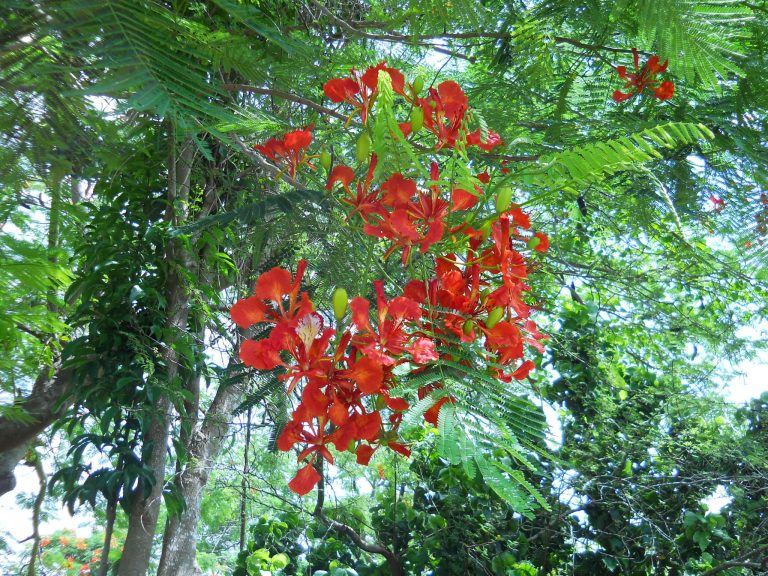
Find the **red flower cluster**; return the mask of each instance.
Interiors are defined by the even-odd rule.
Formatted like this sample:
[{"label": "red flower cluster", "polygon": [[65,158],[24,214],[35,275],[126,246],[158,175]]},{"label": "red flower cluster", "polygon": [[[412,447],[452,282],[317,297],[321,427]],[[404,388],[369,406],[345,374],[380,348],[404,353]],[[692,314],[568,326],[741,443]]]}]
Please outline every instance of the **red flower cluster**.
[{"label": "red flower cluster", "polygon": [[[388,395],[393,383],[393,368],[407,361],[422,364],[438,359],[433,342],[414,330],[423,314],[418,303],[404,296],[387,300],[381,282],[377,282],[377,321],[375,325],[370,322],[369,302],[361,297],[353,298],[350,304],[354,333],[349,329],[339,334],[333,329],[325,326],[321,315],[313,311],[314,307],[306,293],[299,294],[299,286],[308,262],[301,260],[294,279],[286,269],[275,268],[261,275],[256,283],[254,296],[238,301],[231,310],[232,319],[242,328],[264,323],[273,325],[269,336],[261,340],[246,340],[240,348],[240,357],[247,366],[263,370],[284,368],[279,378],[286,381],[289,394],[302,382],[299,404],[277,441],[278,448],[286,452],[299,442],[305,446],[298,459],[307,462],[288,486],[297,494],[307,494],[320,478],[313,466],[317,454],[331,463],[335,461],[327,446],[332,445],[339,451],[356,451],[358,463],[367,464],[372,454],[382,444],[407,456],[410,452],[406,446],[394,440],[407,401]],[[382,419],[378,405],[386,406],[393,412],[386,424]]]},{"label": "red flower cluster", "polygon": [[613,101],[622,102],[642,93],[647,88],[651,89],[655,98],[662,100],[668,100],[672,98],[676,87],[671,81],[667,80],[660,82],[656,79],[656,75],[667,70],[668,60],[659,65],[659,57],[655,55],[650,57],[641,70],[639,66],[639,55],[636,48],[632,48],[635,69],[635,73],[628,73],[625,66],[617,66],[616,70],[621,78],[626,81],[624,89],[630,88],[631,92],[625,93],[619,90],[613,92]]},{"label": "red flower cluster", "polygon": [[[293,277],[287,269],[272,268],[257,279],[253,296],[238,301],[231,309],[232,319],[243,329],[259,324],[272,326],[267,338],[244,341],[239,356],[246,365],[259,370],[279,369],[288,392],[299,400],[291,419],[277,439],[278,449],[286,451],[300,445],[299,461],[305,463],[288,485],[297,494],[306,494],[319,482],[318,458],[334,463],[330,449],[355,452],[358,463],[367,465],[374,452],[384,445],[408,457],[410,451],[397,435],[408,401],[390,395],[396,381],[395,369],[420,373],[443,361],[466,362],[458,348],[472,345],[477,351],[477,361],[502,382],[525,378],[534,367],[532,360],[523,360],[526,343],[541,351],[544,337],[530,318],[530,307],[524,300],[529,272],[522,250],[546,251],[550,243],[544,233],[531,234],[529,217],[510,201],[511,189],[501,189],[493,207],[490,175],[487,171],[462,179],[462,187],[443,175],[436,160],[430,163],[428,180],[410,172],[377,175],[377,157],[373,154],[363,175],[357,179],[355,169],[340,164],[330,170],[327,187],[330,192],[338,182],[342,190],[341,202],[348,206],[348,220],[359,216],[364,234],[389,241],[385,256],[401,249],[403,264],[408,262],[414,249],[434,255],[434,273],[431,278],[409,281],[400,294],[388,299],[383,281],[375,281],[375,311],[365,297],[334,299],[334,313],[339,321],[349,308],[351,319],[343,330],[328,327],[300,285],[308,262],[301,260]],[[436,149],[472,145],[489,150],[502,142],[492,131],[483,142],[479,130],[468,134],[465,125],[467,98],[456,83],[448,81],[429,91],[427,98],[408,100],[424,110],[424,126],[437,137]],[[405,97],[403,74],[381,64],[349,78],[328,81],[323,89],[332,100],[348,102],[359,109],[364,122],[369,122],[380,69],[389,72],[395,91]],[[435,425],[442,405],[455,401],[445,389],[423,417]],[[438,380],[417,391],[421,399],[446,385]],[[478,215],[483,225],[472,227]]]},{"label": "red flower cluster", "polygon": [[331,191],[335,182],[340,182],[346,193],[341,201],[353,208],[349,215],[358,214],[364,223],[364,232],[369,235],[390,240],[391,245],[384,257],[388,257],[395,250],[402,248],[402,262],[407,264],[413,247],[418,246],[420,252],[424,253],[433,245],[443,239],[447,228],[445,220],[449,214],[459,211],[465,211],[475,206],[483,194],[478,182],[473,193],[457,187],[452,188],[449,197],[443,198],[439,167],[436,162],[431,162],[429,190],[419,190],[416,181],[395,172],[377,188],[372,187],[372,179],[377,160],[373,154],[365,181],[357,182],[357,192],[353,193],[350,188],[355,172],[347,166],[337,166],[332,170],[326,188]]},{"label": "red flower cluster", "polygon": [[[381,70],[387,72],[390,76],[394,92],[404,98],[407,102],[423,111],[423,125],[437,137],[436,150],[455,147],[461,129],[466,129],[465,116],[469,108],[467,97],[455,81],[443,81],[436,89],[430,87],[426,98],[418,98],[418,89],[411,84],[409,90],[405,90],[406,84],[403,74],[394,68],[388,67],[384,61],[361,73],[353,69],[349,77],[328,80],[323,87],[325,95],[333,102],[350,104],[359,110],[363,124],[367,123],[368,116],[378,94],[378,75]],[[481,131],[477,129],[466,137],[465,143],[489,151],[503,143],[499,135],[489,130],[485,141],[481,136]],[[407,138],[412,132],[412,123],[401,123],[400,128]]]},{"label": "red flower cluster", "polygon": [[277,164],[287,167],[289,173],[292,178],[295,177],[297,168],[305,164],[309,164],[306,149],[310,146],[312,139],[312,125],[302,129],[293,131],[286,134],[281,139],[271,138],[263,144],[253,147]]}]

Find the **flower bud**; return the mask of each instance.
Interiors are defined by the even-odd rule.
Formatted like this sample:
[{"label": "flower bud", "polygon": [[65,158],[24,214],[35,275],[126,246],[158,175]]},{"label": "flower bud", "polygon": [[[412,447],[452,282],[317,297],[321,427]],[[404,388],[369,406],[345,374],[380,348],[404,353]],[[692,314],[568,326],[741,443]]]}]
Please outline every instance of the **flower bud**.
[{"label": "flower bud", "polygon": [[371,142],[370,137],[367,132],[363,132],[358,140],[356,144],[356,157],[358,162],[361,163],[367,161],[370,152]]},{"label": "flower bud", "polygon": [[505,187],[500,189],[497,193],[496,201],[495,205],[497,213],[502,213],[506,211],[510,206],[513,192],[510,187]]},{"label": "flower bud", "polygon": [[334,315],[337,321],[341,321],[345,314],[348,304],[348,296],[346,290],[340,287],[333,292],[332,301]]},{"label": "flower bud", "polygon": [[535,249],[541,242],[541,238],[537,237],[538,236],[533,236],[528,240],[527,244],[528,248],[533,249]]},{"label": "flower bud", "polygon": [[419,76],[414,79],[412,86],[413,92],[416,96],[423,90],[424,86],[424,80],[422,76]]},{"label": "flower bud", "polygon": [[486,328],[491,329],[497,325],[504,315],[504,309],[501,307],[495,307],[488,315],[488,317],[485,323],[486,324]]},{"label": "flower bud", "polygon": [[424,122],[424,112],[423,108],[416,106],[418,107],[414,107],[411,113],[411,125],[412,133],[416,133],[420,131],[423,126]]},{"label": "flower bud", "polygon": [[323,149],[320,155],[320,164],[326,171],[330,169],[332,161],[331,154],[327,150]]},{"label": "flower bud", "polygon": [[480,227],[480,231],[482,235],[483,240],[485,240],[490,236],[492,231],[492,227],[491,222],[486,220]]},{"label": "flower bud", "polygon": [[474,328],[474,323],[471,319],[467,319],[464,323],[462,327],[462,330],[465,335],[470,335],[472,332]]}]

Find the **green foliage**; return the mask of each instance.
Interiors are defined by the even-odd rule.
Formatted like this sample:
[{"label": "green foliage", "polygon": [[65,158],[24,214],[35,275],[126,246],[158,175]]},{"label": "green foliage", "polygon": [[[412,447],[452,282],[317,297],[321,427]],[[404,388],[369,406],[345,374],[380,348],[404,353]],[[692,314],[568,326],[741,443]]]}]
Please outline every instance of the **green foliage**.
[{"label": "green foliage", "polygon": [[644,130],[628,136],[576,148],[541,158],[542,169],[523,173],[520,177],[523,182],[555,189],[575,190],[619,171],[632,170],[639,163],[663,159],[655,147],[673,148],[680,145],[691,144],[714,137],[711,131],[701,124],[679,123],[671,123]]},{"label": "green foliage", "polygon": [[[13,0],[0,7],[0,324],[0,420],[30,423],[20,399],[61,359],[75,373],[74,408],[55,427],[69,456],[53,470],[53,494],[72,508],[118,501],[128,508],[133,486],[166,483],[166,511],[184,510],[177,485],[146,467],[146,436],[158,398],[168,397],[176,417],[171,426],[170,463],[183,470],[193,432],[219,388],[237,387],[239,396],[224,456],[213,466],[211,488],[203,500],[199,565],[213,571],[235,563],[240,503],[254,523],[235,574],[259,572],[380,575],[389,571],[381,556],[362,552],[350,539],[328,530],[286,492],[283,460],[271,453],[292,402],[274,375],[242,372],[237,364],[238,339],[226,311],[263,270],[307,256],[310,297],[325,311],[336,286],[366,297],[376,277],[401,285],[423,262],[404,270],[344,219],[336,200],[322,192],[327,174],[318,168],[298,190],[266,175],[249,147],[289,128],[315,124],[312,155],[325,146],[337,164],[353,153],[355,124],[322,120],[322,82],[384,59],[432,86],[453,78],[466,87],[473,107],[468,128],[499,131],[507,144],[501,154],[466,151],[478,173],[505,160],[509,175],[494,174],[492,189],[507,182],[551,240],[549,255],[535,260],[530,275],[536,318],[551,336],[534,378],[508,386],[472,362],[471,346],[440,367],[401,382],[397,391],[412,400],[404,421],[414,452],[407,469],[380,449],[365,480],[354,481],[346,453],[329,473],[326,514],[398,554],[407,574],[628,574],[701,573],[748,554],[739,576],[764,572],[765,510],[765,397],[737,410],[718,399],[712,388],[728,378],[726,366],[761,348],[741,330],[766,318],[768,244],[762,221],[766,188],[766,12],[758,3],[676,0],[514,3],[411,1],[352,2],[81,0],[26,2]],[[422,150],[407,145],[397,124],[411,112],[382,75],[373,128],[378,173],[420,170]],[[673,100],[658,103],[648,93],[618,105],[609,96],[623,84],[614,68],[632,65],[631,47],[670,60],[665,76],[677,85]],[[170,152],[180,153],[188,138],[195,143],[188,196],[168,204]],[[562,423],[563,443],[550,454],[540,399],[552,405]],[[170,327],[169,286],[179,280],[189,314],[181,327]],[[241,477],[242,414],[254,415],[251,469]],[[40,562],[51,572],[82,552],[62,543]],[[442,398],[447,398],[434,428],[422,426],[423,414]],[[704,509],[716,490],[732,499],[718,514]],[[474,190],[475,173],[451,174],[450,181]],[[416,390],[436,382],[444,386],[418,401]],[[178,376],[169,378],[168,349],[178,358]]]}]

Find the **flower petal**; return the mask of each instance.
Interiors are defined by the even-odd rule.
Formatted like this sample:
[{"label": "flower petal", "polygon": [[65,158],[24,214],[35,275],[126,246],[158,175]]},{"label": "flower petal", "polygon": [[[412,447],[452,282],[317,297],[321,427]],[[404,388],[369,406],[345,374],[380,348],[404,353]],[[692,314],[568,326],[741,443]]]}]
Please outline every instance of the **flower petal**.
[{"label": "flower petal", "polygon": [[301,496],[303,496],[310,492],[319,481],[321,477],[319,473],[315,469],[312,462],[299,470],[294,478],[288,483],[288,487],[295,493]]},{"label": "flower petal", "polygon": [[275,267],[261,275],[256,282],[255,293],[259,298],[272,300],[276,302],[281,302],[284,296],[288,295],[291,291],[292,285],[292,279],[289,271],[281,268]]},{"label": "flower petal", "polygon": [[256,296],[253,296],[248,298],[240,300],[233,305],[230,311],[231,318],[239,327],[244,329],[248,328],[254,324],[264,321],[267,308],[262,299]]}]

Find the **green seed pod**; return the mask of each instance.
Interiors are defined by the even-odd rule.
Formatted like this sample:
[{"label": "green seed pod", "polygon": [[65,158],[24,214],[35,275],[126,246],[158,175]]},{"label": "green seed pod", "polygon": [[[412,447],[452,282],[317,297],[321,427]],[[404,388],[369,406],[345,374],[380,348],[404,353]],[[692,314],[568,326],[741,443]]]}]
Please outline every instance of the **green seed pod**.
[{"label": "green seed pod", "polygon": [[497,325],[504,315],[504,309],[501,307],[496,307],[488,314],[488,318],[485,323],[486,324],[486,328],[491,329]]},{"label": "green seed pod", "polygon": [[337,321],[341,321],[345,315],[348,304],[348,296],[345,289],[339,287],[333,292],[332,301],[334,315]]},{"label": "green seed pod", "polygon": [[495,205],[497,213],[503,213],[508,209],[511,204],[512,195],[513,193],[512,189],[508,187],[504,187],[499,190],[497,194],[496,201]]},{"label": "green seed pod", "polygon": [[411,127],[413,134],[418,132],[422,129],[424,122],[424,112],[423,108],[419,107],[414,107],[411,113]]},{"label": "green seed pod", "polygon": [[362,163],[368,160],[371,146],[371,141],[370,137],[367,132],[363,132],[358,140],[356,144],[356,157],[358,162]]},{"label": "green seed pod", "polygon": [[474,328],[474,323],[470,318],[463,323],[462,330],[465,335],[467,335],[471,334]]},{"label": "green seed pod", "polygon": [[541,239],[538,237],[533,236],[529,239],[527,243],[528,248],[533,249],[534,249],[541,243]]},{"label": "green seed pod", "polygon": [[320,153],[320,164],[326,171],[330,169],[332,161],[331,154],[324,149]]},{"label": "green seed pod", "polygon": [[419,76],[414,79],[412,86],[414,95],[417,95],[423,90],[424,86],[424,82],[425,84],[423,77]]}]

